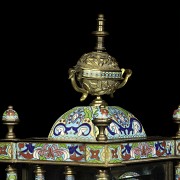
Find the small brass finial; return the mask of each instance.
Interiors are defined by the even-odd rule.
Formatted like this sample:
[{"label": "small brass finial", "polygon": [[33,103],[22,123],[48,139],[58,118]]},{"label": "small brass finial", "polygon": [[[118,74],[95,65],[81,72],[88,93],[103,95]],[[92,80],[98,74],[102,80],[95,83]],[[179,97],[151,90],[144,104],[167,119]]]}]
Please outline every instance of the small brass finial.
[{"label": "small brass finial", "polygon": [[13,109],[13,106],[9,105],[8,108],[9,109]]},{"label": "small brass finial", "polygon": [[13,106],[8,106],[8,108],[3,114],[2,120],[3,124],[7,125],[8,129],[8,131],[6,135],[6,139],[15,139],[16,137],[16,136],[13,130],[14,130],[14,125],[18,124],[19,122],[19,118],[17,113],[14,109],[13,111]]},{"label": "small brass finial", "polygon": [[100,106],[101,115],[98,117],[94,119],[92,120],[94,121],[92,121],[95,126],[97,126],[97,127],[99,131],[99,133],[96,138],[98,140],[96,141],[101,141],[101,142],[109,140],[108,139],[105,133],[105,131],[106,127],[110,125],[112,121],[108,116],[106,113],[101,113],[104,112],[105,108],[105,106],[101,105]]},{"label": "small brass finial", "polygon": [[105,21],[104,16],[103,14],[99,14],[97,21],[98,21],[97,27],[97,31],[92,32],[92,35],[93,33],[96,37],[97,35],[97,43],[95,49],[96,50],[99,52],[102,51],[106,50],[104,46],[104,38],[107,34],[108,36],[108,33],[104,31],[104,23]]}]

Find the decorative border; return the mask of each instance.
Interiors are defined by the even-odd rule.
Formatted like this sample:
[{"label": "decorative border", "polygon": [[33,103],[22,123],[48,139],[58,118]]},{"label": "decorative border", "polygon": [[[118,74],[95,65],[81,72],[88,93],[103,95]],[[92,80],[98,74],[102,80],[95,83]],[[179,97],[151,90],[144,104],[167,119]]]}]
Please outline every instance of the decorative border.
[{"label": "decorative border", "polygon": [[176,152],[176,155],[179,156],[180,156],[180,139],[177,139],[176,142],[176,150],[175,148]]},{"label": "decorative border", "polygon": [[37,161],[42,161],[42,163],[50,162],[58,163],[56,162],[63,163],[68,162],[69,164],[78,163],[87,164],[95,166],[97,165],[110,166],[116,165],[116,166],[122,162],[137,160],[143,161],[143,159],[149,159],[156,158],[156,159],[164,157],[175,157],[175,154],[180,155],[175,152],[175,143],[180,145],[180,140],[177,141],[173,140],[162,140],[158,141],[145,141],[139,142],[113,143],[109,142],[104,144],[94,143],[60,143],[30,142],[19,142],[15,143],[9,142],[0,142],[0,161],[11,160],[16,160],[20,162],[24,161],[28,162]]},{"label": "decorative border", "polygon": [[82,72],[83,77],[92,78],[101,78],[110,79],[108,78],[117,79],[121,79],[122,77],[122,72],[120,71],[107,71],[91,70],[83,70],[83,74]]},{"label": "decorative border", "polygon": [[0,142],[0,160],[7,160],[16,159],[16,144],[11,142]]},{"label": "decorative border", "polygon": [[174,141],[172,140],[167,141],[163,140],[165,141],[156,141],[140,142],[134,143],[136,142],[130,143],[122,143],[121,146],[122,159],[125,161],[130,160],[146,159],[153,158],[175,156],[174,149]]}]

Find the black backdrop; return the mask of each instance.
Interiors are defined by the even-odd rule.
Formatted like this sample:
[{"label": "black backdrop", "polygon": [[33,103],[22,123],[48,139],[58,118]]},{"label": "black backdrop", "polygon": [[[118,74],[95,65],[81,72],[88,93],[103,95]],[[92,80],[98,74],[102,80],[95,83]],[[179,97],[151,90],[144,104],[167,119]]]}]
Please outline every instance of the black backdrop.
[{"label": "black backdrop", "polygon": [[[179,63],[180,59],[179,52],[179,10],[177,4],[163,3],[144,3],[130,2],[124,3],[116,1],[68,1],[60,3],[46,2],[32,3],[8,3],[1,6],[1,48],[0,61],[1,65],[0,78],[1,82],[0,101],[0,112],[2,115],[9,105],[12,105],[19,115],[21,123],[14,129],[18,138],[35,137],[47,137],[50,130],[54,122],[65,112],[75,106],[87,105],[93,100],[93,96],[88,96],[87,100],[83,102],[78,101],[82,95],[74,91],[68,78],[68,69],[76,64],[78,60],[83,54],[94,50],[95,38],[90,33],[96,29],[96,20],[99,13],[103,13],[106,20],[105,25],[105,29],[110,34],[105,40],[105,46],[109,54],[117,59],[120,67],[132,69],[133,73],[126,86],[116,92],[113,99],[107,96],[103,98],[111,105],[116,105],[124,108],[134,114],[142,123],[146,132],[150,136],[158,135],[167,136],[174,135],[178,127],[172,123],[172,112],[177,108],[180,103],[180,93],[179,81],[180,77],[179,68]],[[5,137],[6,128],[1,122],[0,129],[0,139]]]}]

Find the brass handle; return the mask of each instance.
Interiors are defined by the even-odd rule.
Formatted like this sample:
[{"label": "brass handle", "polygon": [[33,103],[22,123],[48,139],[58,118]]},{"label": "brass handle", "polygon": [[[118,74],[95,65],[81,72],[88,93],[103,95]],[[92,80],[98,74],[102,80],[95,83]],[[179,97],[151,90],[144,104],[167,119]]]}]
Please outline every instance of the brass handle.
[{"label": "brass handle", "polygon": [[118,87],[118,89],[123,87],[127,82],[129,78],[132,74],[132,70],[130,69],[122,69],[124,68],[121,69],[122,73],[122,77],[124,73],[126,74],[125,77],[122,82]]},{"label": "brass handle", "polygon": [[68,72],[69,72],[69,79],[71,79],[71,83],[74,89],[78,92],[82,93],[82,95],[80,99],[80,101],[84,101],[87,97],[88,95],[88,91],[79,87],[76,82],[75,73],[77,72],[72,68],[70,68]]}]

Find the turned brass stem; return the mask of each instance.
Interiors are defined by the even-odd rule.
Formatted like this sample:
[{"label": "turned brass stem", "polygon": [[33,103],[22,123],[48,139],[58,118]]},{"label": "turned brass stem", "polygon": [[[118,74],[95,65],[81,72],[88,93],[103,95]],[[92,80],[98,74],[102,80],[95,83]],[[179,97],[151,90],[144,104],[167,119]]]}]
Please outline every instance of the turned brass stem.
[{"label": "turned brass stem", "polygon": [[107,141],[108,139],[105,133],[105,128],[111,123],[111,119],[107,118],[95,118],[93,121],[94,125],[98,127],[99,131],[99,133],[96,138],[98,142],[99,141]]},{"label": "turned brass stem", "polygon": [[100,105],[104,106],[107,106],[108,104],[100,97],[102,96],[96,96],[96,97],[90,104],[90,106],[102,106]]},{"label": "turned brass stem", "polygon": [[99,126],[99,135],[97,136],[97,140],[100,141],[107,141],[107,136],[105,134],[105,127],[103,126]]},{"label": "turned brass stem", "polygon": [[8,131],[6,135],[6,139],[15,139],[16,137],[15,133],[14,132],[14,124],[7,124]]},{"label": "turned brass stem", "polygon": [[92,32],[92,35],[93,33],[96,37],[97,35],[97,43],[95,48],[97,51],[101,51],[105,50],[104,43],[104,38],[107,34],[108,36],[108,33],[104,31],[104,20],[105,22],[104,16],[103,14],[99,14],[97,21],[97,31]]}]

